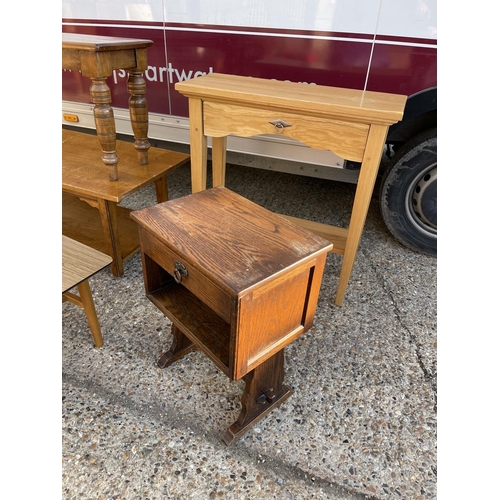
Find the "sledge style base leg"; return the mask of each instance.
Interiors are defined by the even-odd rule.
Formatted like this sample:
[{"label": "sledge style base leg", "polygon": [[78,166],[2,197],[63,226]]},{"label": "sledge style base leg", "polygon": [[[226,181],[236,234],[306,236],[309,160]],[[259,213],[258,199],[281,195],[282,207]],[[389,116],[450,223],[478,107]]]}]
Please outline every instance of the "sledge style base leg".
[{"label": "sledge style base leg", "polygon": [[270,412],[293,394],[292,390],[283,384],[284,372],[284,352],[281,350],[273,356],[262,363],[243,377],[246,385],[241,399],[242,409],[238,418],[227,430],[223,438],[223,442],[227,445],[229,445],[239,438]]},{"label": "sledge style base leg", "polygon": [[197,347],[174,325],[172,325],[172,333],[174,337],[169,351],[166,352],[161,355],[157,362],[157,366],[160,368],[164,368],[168,366],[188,353],[195,349]]}]

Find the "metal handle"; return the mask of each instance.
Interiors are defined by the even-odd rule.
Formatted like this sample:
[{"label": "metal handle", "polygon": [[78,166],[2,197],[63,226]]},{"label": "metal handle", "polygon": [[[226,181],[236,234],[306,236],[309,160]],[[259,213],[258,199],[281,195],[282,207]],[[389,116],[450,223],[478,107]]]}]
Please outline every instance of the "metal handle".
[{"label": "metal handle", "polygon": [[282,134],[284,128],[292,126],[292,124],[280,119],[276,120],[274,120],[269,122],[274,128],[275,133],[278,134]]},{"label": "metal handle", "polygon": [[173,276],[175,281],[179,284],[182,282],[182,278],[188,276],[188,272],[186,267],[181,263],[178,261],[174,261],[174,274]]}]

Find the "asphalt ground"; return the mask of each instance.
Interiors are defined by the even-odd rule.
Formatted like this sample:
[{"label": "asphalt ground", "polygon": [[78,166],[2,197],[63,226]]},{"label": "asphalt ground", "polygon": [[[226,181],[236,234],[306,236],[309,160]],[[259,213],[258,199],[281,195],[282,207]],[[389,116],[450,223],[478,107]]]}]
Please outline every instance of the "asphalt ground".
[{"label": "asphalt ground", "polygon": [[[416,253],[398,243],[387,231],[381,218],[375,192],[343,306],[333,304],[342,257],[329,253],[313,328],[285,348],[285,382],[295,393],[237,442],[228,447],[220,440],[225,430],[239,415],[242,381],[232,382],[198,350],[163,370],[155,365],[156,358],[171,345],[170,322],[145,297],[139,253],[125,263],[125,275],[116,279],[105,269],[90,280],[105,346],[94,348],[83,310],[67,302],[62,307],[62,499],[67,500],[106,499],[272,499],[388,499],[429,500],[437,498],[437,259]],[[355,185],[228,165],[226,187],[275,212],[347,227]],[[189,165],[169,174],[169,197],[173,198],[190,194]],[[154,189],[147,188],[121,203],[132,210],[155,203]]]}]

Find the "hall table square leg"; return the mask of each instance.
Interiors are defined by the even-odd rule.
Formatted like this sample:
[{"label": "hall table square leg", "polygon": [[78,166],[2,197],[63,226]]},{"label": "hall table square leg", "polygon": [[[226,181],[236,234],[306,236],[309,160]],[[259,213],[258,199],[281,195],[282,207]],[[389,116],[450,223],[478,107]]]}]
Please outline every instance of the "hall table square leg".
[{"label": "hall table square leg", "polygon": [[232,380],[244,379],[245,387],[241,400],[243,410],[224,435],[223,442],[230,444],[291,395],[292,391],[284,384],[284,347],[308,330],[313,324],[327,254],[333,245],[321,237],[304,229],[223,187],[220,186],[131,212],[131,217],[138,223],[146,295],[156,307],[172,321],[173,342],[169,351],[163,354],[158,361],[159,367],[166,367],[194,348],[198,348]]}]

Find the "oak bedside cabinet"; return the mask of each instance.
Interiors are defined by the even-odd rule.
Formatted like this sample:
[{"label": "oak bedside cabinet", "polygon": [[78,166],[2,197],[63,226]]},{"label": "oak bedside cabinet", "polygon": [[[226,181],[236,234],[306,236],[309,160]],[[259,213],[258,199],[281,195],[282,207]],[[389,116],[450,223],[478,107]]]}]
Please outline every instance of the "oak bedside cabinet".
[{"label": "oak bedside cabinet", "polygon": [[223,441],[228,445],[243,434],[257,422],[291,395],[292,391],[284,383],[284,347],[309,329],[313,323],[327,254],[333,245],[321,237],[304,229],[223,187],[219,186],[131,212],[131,217],[138,223],[146,295],[172,322],[173,342],[169,351],[160,357],[157,364],[163,369],[197,346],[232,380],[244,379],[246,385],[241,399],[242,409],[238,418],[225,433]]}]

